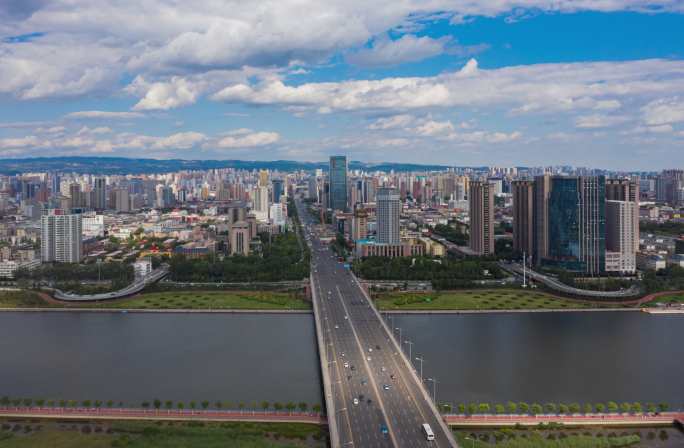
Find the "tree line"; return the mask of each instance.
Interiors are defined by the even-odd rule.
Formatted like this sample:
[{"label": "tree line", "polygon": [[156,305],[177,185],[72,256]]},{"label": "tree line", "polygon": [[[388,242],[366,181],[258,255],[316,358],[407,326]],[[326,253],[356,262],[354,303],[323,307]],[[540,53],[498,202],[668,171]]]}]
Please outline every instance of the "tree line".
[{"label": "tree line", "polygon": [[442,403],[438,406],[443,413],[451,413],[456,411],[460,414],[519,414],[527,415],[548,414],[565,414],[617,413],[630,413],[634,414],[664,412],[671,408],[667,402],[655,403],[625,402],[619,403],[612,401],[605,403],[587,403],[583,404],[577,403],[544,403],[546,404],[509,401],[505,404],[501,403],[494,404],[486,403],[459,403],[454,410],[451,404]]}]

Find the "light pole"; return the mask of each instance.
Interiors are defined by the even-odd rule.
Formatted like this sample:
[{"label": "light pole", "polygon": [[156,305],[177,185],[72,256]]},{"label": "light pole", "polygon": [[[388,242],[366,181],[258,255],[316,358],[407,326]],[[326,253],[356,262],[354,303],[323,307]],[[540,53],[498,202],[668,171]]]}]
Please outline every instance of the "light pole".
[{"label": "light pole", "polygon": [[427,378],[427,381],[431,381],[433,384],[433,401],[435,404],[437,403],[436,398],[436,394],[437,382],[436,378]]},{"label": "light pole", "polygon": [[[403,342],[409,346],[409,359],[413,358],[412,357],[412,348],[413,342],[409,340],[407,340]],[[413,364],[411,361],[411,365],[413,366]]]},{"label": "light pole", "polygon": [[395,331],[398,331],[399,333],[399,343],[401,347],[402,335],[402,329],[399,327],[395,327]]},{"label": "light pole", "polygon": [[424,357],[422,356],[414,358],[419,361],[420,361],[420,375],[421,383],[423,380],[423,367]]}]

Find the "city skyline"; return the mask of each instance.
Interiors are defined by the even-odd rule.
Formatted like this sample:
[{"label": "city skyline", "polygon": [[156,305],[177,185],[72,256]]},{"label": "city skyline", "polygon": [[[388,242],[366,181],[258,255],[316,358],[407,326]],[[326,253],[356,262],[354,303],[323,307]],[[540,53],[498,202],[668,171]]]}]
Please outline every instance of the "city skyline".
[{"label": "city skyline", "polygon": [[682,50],[683,8],[679,2],[541,2],[478,4],[462,1],[364,5],[329,2],[307,5],[308,19],[300,22],[298,9],[284,1],[256,7],[217,6],[210,2],[196,2],[191,9],[159,0],[143,5],[122,3],[116,7],[100,2],[5,2],[0,8],[0,51],[5,62],[0,70],[0,158],[70,155],[87,155],[162,158],[325,161],[332,154],[347,153],[348,160],[412,162],[464,166],[503,165],[584,165],[621,170],[658,170],[684,164],[684,66]]}]

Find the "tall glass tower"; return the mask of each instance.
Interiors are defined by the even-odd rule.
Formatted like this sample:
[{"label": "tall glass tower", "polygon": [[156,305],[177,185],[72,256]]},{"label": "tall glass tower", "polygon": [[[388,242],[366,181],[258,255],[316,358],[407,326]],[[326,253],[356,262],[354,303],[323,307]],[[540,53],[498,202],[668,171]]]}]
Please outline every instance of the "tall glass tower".
[{"label": "tall glass tower", "polygon": [[329,205],[332,210],[346,211],[347,207],[347,163],[346,156],[331,156],[329,164],[329,182],[330,186],[329,192],[330,198]]}]

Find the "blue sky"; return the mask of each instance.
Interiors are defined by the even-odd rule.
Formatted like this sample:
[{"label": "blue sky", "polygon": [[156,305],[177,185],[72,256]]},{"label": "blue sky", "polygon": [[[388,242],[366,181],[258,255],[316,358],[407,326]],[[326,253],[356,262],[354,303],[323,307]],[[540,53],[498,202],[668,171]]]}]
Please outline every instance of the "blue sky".
[{"label": "blue sky", "polygon": [[166,0],[122,0],[115,6],[104,0],[73,1],[11,0],[0,6],[0,158],[31,156],[74,155],[270,160],[276,159],[323,160],[332,153],[345,153],[355,160],[438,163],[458,165],[540,165],[569,164],[631,170],[668,168],[684,164],[684,4],[678,1],[644,2],[639,0],[555,1],[542,0],[482,2],[462,0],[400,1],[309,1],[216,2],[199,0],[185,6]]}]

